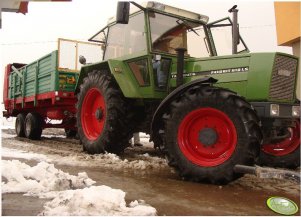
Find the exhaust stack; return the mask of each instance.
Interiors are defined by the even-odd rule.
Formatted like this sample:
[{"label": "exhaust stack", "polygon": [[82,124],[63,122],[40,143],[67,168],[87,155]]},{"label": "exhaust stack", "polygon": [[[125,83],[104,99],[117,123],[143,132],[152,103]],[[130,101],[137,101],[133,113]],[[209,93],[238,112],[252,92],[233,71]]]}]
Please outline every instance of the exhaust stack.
[{"label": "exhaust stack", "polygon": [[239,31],[238,16],[238,12],[237,5],[235,5],[230,9],[228,11],[229,13],[233,13],[233,17],[232,22],[233,22],[232,27],[232,54],[236,54],[237,52],[237,46],[239,43]]}]

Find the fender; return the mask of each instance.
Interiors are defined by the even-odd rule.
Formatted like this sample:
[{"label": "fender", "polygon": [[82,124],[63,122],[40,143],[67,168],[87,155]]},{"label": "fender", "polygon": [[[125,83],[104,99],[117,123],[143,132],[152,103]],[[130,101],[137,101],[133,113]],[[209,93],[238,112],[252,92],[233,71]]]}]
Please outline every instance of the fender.
[{"label": "fender", "polygon": [[202,77],[204,78],[197,79],[193,81],[180,86],[171,92],[160,104],[156,110],[153,116],[151,126],[151,141],[152,139],[155,143],[157,142],[161,142],[157,140],[159,138],[157,134],[160,129],[160,121],[162,121],[162,116],[164,112],[171,102],[178,96],[183,93],[187,90],[192,87],[200,84],[203,85],[207,84],[212,84],[217,82],[217,79],[210,77]]},{"label": "fender", "polygon": [[137,84],[134,82],[128,82],[134,80],[132,72],[127,68],[127,64],[122,60],[114,60],[110,59],[112,60],[107,60],[102,62],[98,62],[93,64],[88,64],[82,67],[79,76],[76,86],[75,94],[76,92],[76,95],[79,91],[80,86],[83,82],[84,78],[88,75],[88,73],[94,70],[106,70],[110,72],[112,74],[121,90],[124,96],[128,98],[143,98],[143,95],[139,92],[139,88]]},{"label": "fender", "polygon": [[106,70],[110,70],[109,65],[107,61],[102,61],[104,62],[99,62],[91,64],[88,64],[84,66],[82,66],[80,71],[75,90],[75,94],[77,94],[79,91],[80,86],[83,82],[84,78],[88,75],[88,73],[95,69],[97,70],[106,69]]}]

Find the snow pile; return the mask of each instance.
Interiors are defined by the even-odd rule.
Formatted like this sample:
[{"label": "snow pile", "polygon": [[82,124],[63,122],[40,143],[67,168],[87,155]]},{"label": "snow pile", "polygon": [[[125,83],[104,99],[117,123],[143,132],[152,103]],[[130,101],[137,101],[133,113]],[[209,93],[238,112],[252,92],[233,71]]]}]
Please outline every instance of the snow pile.
[{"label": "snow pile", "polygon": [[[10,118],[1,117],[0,120],[1,120],[0,123],[0,129],[14,129],[15,127],[15,118],[10,117]],[[3,111],[3,109],[0,110]]]},{"label": "snow pile", "polygon": [[39,162],[42,161],[50,162],[50,160],[46,155],[33,153],[20,150],[16,149],[12,149],[3,147],[1,149],[1,153],[2,157],[6,157],[17,158],[25,159],[39,161]]},{"label": "snow pile", "polygon": [[42,136],[46,138],[66,138],[66,136],[64,135],[49,135],[43,134]]},{"label": "snow pile", "polygon": [[128,169],[141,170],[156,169],[165,168],[167,167],[167,163],[166,159],[164,159],[157,157],[152,157],[147,154],[141,155],[136,155],[134,160],[122,159],[118,156],[116,154],[108,153],[104,153],[106,154],[88,155],[88,154],[73,156],[69,156],[65,158],[61,159],[56,163],[67,165],[65,164],[70,164],[71,161],[73,166],[74,164],[78,163],[82,166],[86,166],[97,165],[106,168],[110,168],[115,170]]},{"label": "snow pile", "polygon": [[[70,153],[70,155],[65,156],[49,154],[47,156],[42,154],[37,154],[32,152],[28,152],[16,149],[2,147],[2,151],[1,153],[2,157],[16,158],[29,159],[27,160],[45,161],[49,163],[56,163],[62,165],[78,166],[95,167],[95,165],[100,167],[109,168],[115,170],[122,170],[127,169],[142,170],[159,169],[168,168],[166,159],[151,156],[147,153],[142,155],[135,155],[134,160],[122,159],[115,154],[110,153],[91,155],[84,153]],[[21,143],[22,146],[31,144],[25,144]]]},{"label": "snow pile", "polygon": [[[0,135],[1,135],[1,138],[15,138],[17,136],[13,134],[8,134],[8,133],[4,132],[2,130],[0,130],[1,131],[1,134]],[[1,128],[0,128],[1,129]]]},{"label": "snow pile", "polygon": [[156,215],[156,209],[146,204],[142,201],[133,201],[127,206],[125,199],[126,193],[121,190],[111,188],[107,186],[92,186],[95,182],[88,177],[86,173],[78,173],[78,176],[74,176],[57,169],[51,164],[45,162],[41,162],[32,167],[17,160],[2,160],[2,176],[5,182],[2,182],[2,193],[11,193],[18,192],[27,193],[24,195],[36,196],[42,198],[47,198],[52,200],[44,204],[44,211],[40,215],[61,215],[65,216],[74,215],[80,216],[95,215],[129,215],[133,216],[152,215]]},{"label": "snow pile", "polygon": [[136,201],[130,203],[129,207],[126,206],[125,197],[125,193],[121,190],[117,189],[113,189],[107,186],[93,186],[88,188],[76,190],[69,190],[57,193],[59,194],[51,201],[44,204],[44,211],[39,215],[60,215],[64,216],[71,215],[83,216],[90,215],[104,216],[111,215],[109,216],[118,215],[142,216],[149,215],[156,215],[156,209],[150,206],[142,204]]},{"label": "snow pile", "polygon": [[78,176],[69,175],[69,174],[55,168],[53,164],[50,164],[45,162],[41,162],[36,165],[37,166],[31,167],[28,165],[17,160],[8,161],[6,160],[2,160],[2,177],[7,178],[7,183],[2,183],[2,193],[26,193],[29,195],[38,195],[42,193],[53,191],[59,191],[63,190],[83,188],[91,185],[95,183],[94,181],[89,178],[86,173],[79,173]]}]

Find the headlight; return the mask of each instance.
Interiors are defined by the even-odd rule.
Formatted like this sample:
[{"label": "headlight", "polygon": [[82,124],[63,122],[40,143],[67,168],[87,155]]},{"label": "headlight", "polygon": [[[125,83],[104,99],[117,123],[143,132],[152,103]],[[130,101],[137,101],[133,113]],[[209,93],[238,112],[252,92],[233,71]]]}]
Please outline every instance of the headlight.
[{"label": "headlight", "polygon": [[271,104],[270,107],[270,115],[273,116],[279,116],[279,105],[277,104]]},{"label": "headlight", "polygon": [[293,106],[292,109],[292,116],[297,117],[301,116],[300,115],[300,106]]}]

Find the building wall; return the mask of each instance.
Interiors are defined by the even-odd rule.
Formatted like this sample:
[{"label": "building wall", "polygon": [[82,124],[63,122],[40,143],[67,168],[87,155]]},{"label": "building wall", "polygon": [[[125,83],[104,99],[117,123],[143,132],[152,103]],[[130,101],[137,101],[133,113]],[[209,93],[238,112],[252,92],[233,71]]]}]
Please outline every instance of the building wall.
[{"label": "building wall", "polygon": [[277,33],[277,37],[278,45],[286,45],[290,46],[293,42],[298,41],[300,38],[300,2],[276,2],[274,3],[275,11],[276,23]]},{"label": "building wall", "polygon": [[[275,14],[276,21],[277,39],[278,45],[283,46],[289,46],[293,48],[293,54],[300,58],[300,11],[301,3],[299,2],[274,2]],[[299,68],[297,78],[298,78],[297,82],[297,86],[296,93],[298,99],[300,100],[300,59],[299,60]]]}]

